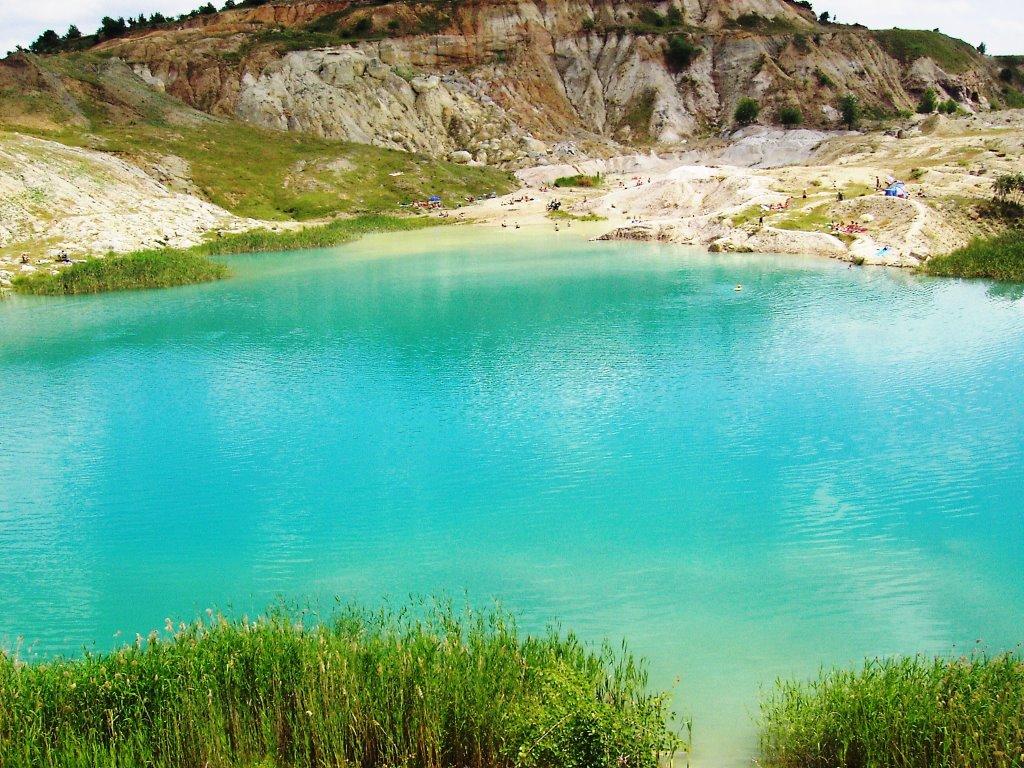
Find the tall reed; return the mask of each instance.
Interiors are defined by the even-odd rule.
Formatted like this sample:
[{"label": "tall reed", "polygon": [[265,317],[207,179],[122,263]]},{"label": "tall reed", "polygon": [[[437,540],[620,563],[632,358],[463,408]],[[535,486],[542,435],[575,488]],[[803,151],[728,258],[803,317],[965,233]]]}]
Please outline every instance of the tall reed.
[{"label": "tall reed", "polygon": [[222,766],[406,766],[418,768],[555,768],[654,768],[660,755],[683,746],[668,730],[666,697],[648,694],[646,673],[627,652],[590,648],[570,634],[522,635],[504,612],[457,612],[443,605],[412,612],[374,612],[348,606],[327,621],[311,621],[315,616],[278,609],[257,620],[230,621],[221,616],[174,627],[112,653],[27,665],[8,655],[0,658],[0,763],[4,768],[81,767],[216,768]]},{"label": "tall reed", "polygon": [[869,661],[860,670],[825,672],[817,681],[805,684],[780,681],[762,707],[762,753],[764,765],[781,768],[1018,768],[1024,764],[1024,661],[1014,654],[991,658],[981,656],[964,659],[940,659],[908,658]]}]

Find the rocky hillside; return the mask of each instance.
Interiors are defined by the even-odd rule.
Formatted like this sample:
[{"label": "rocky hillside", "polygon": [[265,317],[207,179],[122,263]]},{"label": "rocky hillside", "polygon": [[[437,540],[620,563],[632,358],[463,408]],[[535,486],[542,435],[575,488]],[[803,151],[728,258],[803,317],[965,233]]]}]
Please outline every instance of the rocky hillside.
[{"label": "rocky hillside", "polygon": [[874,32],[860,27],[820,23],[808,4],[781,0],[673,0],[666,2],[591,0],[468,0],[464,2],[381,2],[330,0],[277,1],[143,30],[100,43],[96,51],[125,60],[144,81],[207,113],[238,118],[260,126],[443,156],[457,161],[521,166],[563,158],[577,151],[612,154],[627,146],[668,145],[728,127],[738,100],[753,97],[762,103],[761,122],[776,122],[779,108],[799,104],[805,124],[821,128],[839,125],[838,101],[847,94],[857,95],[869,116],[881,118],[914,109],[927,88],[973,112],[1002,102],[1009,87],[999,76],[1002,66],[963,43],[932,32]]}]

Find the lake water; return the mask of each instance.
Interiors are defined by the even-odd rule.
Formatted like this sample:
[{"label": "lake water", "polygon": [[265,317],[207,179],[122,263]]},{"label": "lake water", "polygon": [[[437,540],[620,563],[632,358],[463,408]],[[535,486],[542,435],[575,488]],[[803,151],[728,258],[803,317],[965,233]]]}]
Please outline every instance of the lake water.
[{"label": "lake water", "polygon": [[556,620],[590,638],[622,639],[650,661],[654,685],[675,689],[677,710],[692,716],[698,764],[739,764],[753,753],[758,689],[780,675],[810,676],[823,664],[847,664],[867,655],[1013,648],[1024,636],[1024,310],[1019,291],[794,258],[701,255],[678,247],[584,242],[570,234],[449,230],[371,238],[334,250],[233,258],[234,280],[184,289],[64,299],[10,299],[0,305],[0,642],[31,658],[110,646],[212,605],[251,612],[281,596],[325,602],[335,595],[372,602],[422,593],[499,599],[532,629]]}]

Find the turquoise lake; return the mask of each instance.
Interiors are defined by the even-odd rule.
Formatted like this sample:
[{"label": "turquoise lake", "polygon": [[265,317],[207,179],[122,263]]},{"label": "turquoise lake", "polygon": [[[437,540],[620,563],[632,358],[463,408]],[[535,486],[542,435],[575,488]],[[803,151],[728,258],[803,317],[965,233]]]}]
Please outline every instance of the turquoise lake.
[{"label": "turquoise lake", "polygon": [[452,229],[378,237],[333,250],[231,258],[233,280],[181,289],[90,297],[0,300],[0,643],[29,659],[110,647],[211,606],[251,613],[282,597],[329,605],[334,595],[369,602],[441,593],[480,603],[497,598],[532,630],[557,621],[590,639],[623,639],[650,663],[653,686],[675,690],[675,710],[693,717],[696,765],[739,765],[754,755],[758,691],[779,676],[799,676],[880,654],[1012,649],[1024,638],[1024,305],[1019,288],[932,279],[811,259],[699,254],[680,247],[586,242],[570,233]]}]

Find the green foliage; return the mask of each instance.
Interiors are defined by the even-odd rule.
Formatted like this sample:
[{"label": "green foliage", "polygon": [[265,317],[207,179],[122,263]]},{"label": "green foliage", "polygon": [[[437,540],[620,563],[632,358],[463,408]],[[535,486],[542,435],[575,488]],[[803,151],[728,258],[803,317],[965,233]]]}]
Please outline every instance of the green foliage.
[{"label": "green foliage", "polygon": [[852,94],[848,94],[840,100],[839,107],[843,123],[851,130],[856,128],[860,121],[862,114],[862,108],[859,99]]},{"label": "green foliage", "polygon": [[948,115],[955,115],[960,109],[959,103],[952,99],[940,103],[937,108],[940,113]]},{"label": "green foliage", "polygon": [[783,126],[790,127],[796,127],[804,123],[804,117],[800,108],[794,105],[788,105],[780,109],[778,113],[778,120]]},{"label": "green foliage", "polygon": [[[975,240],[967,246],[952,253],[934,258],[925,264],[924,271],[931,275],[966,278],[986,278],[1003,281],[1024,283],[1024,231],[1016,228],[996,237]],[[1016,213],[1020,214],[1020,207],[1015,207]]]},{"label": "green foliage", "polygon": [[58,50],[61,45],[61,38],[53,29],[48,29],[41,34],[30,46],[30,50],[35,53],[49,53]]},{"label": "green foliage", "polygon": [[565,188],[571,187],[594,188],[601,186],[603,182],[603,175],[599,173],[595,175],[589,175],[581,174],[570,176],[560,177],[555,180],[554,187]]},{"label": "green foliage", "polygon": [[1020,109],[1024,108],[1024,92],[1012,88],[1008,88],[1003,90],[1003,98],[1005,106],[1010,109]]},{"label": "green foliage", "polygon": [[42,271],[16,277],[13,284],[14,290],[20,293],[39,295],[68,295],[139,289],[162,288],[211,281],[227,277],[227,268],[197,253],[178,250],[144,251],[126,255],[111,254],[104,258],[94,258],[73,264],[54,275]]},{"label": "green foliage", "polygon": [[961,74],[979,63],[979,54],[973,47],[963,41],[952,38],[936,31],[892,29],[875,31],[874,36],[885,50],[904,65],[909,65],[921,58],[930,58],[950,74]]},{"label": "green foliage", "polygon": [[547,218],[558,221],[561,220],[567,221],[588,222],[593,222],[606,221],[607,218],[598,214],[590,213],[579,215],[560,209],[547,212]]},{"label": "green foliage", "polygon": [[641,8],[638,15],[639,21],[643,24],[654,27],[664,27],[667,23],[667,18],[652,8],[646,6]]},{"label": "green foliage", "polygon": [[669,63],[674,67],[678,69],[687,69],[692,63],[701,54],[701,48],[693,43],[686,35],[677,35],[669,38],[666,57]]},{"label": "green foliage", "polygon": [[745,97],[740,99],[734,112],[734,118],[737,123],[741,125],[749,125],[755,122],[759,117],[761,108],[759,102],[753,98]]},{"label": "green foliage", "polygon": [[815,76],[820,86],[831,88],[835,86],[834,80],[825,72],[818,67],[815,71]]},{"label": "green foliage", "polygon": [[17,277],[13,286],[16,292],[39,295],[64,295],[168,287],[209,281],[226,277],[227,269],[221,264],[208,260],[210,256],[332,247],[353,241],[366,234],[396,231],[408,231],[443,224],[436,219],[400,217],[381,215],[365,215],[352,218],[340,219],[325,224],[278,232],[262,229],[224,235],[188,249],[164,249],[146,250],[124,255],[110,254],[103,258],[96,258],[73,264],[54,275],[39,272]]},{"label": "green foliage", "polygon": [[939,108],[939,102],[937,92],[932,88],[928,88],[924,92],[917,108],[918,114],[932,114]]},{"label": "green foliage", "polygon": [[114,653],[26,666],[0,656],[0,763],[7,768],[115,767],[184,768],[237,766],[387,768],[550,768],[657,768],[659,755],[683,745],[668,732],[666,698],[647,693],[647,674],[628,653],[586,646],[570,634],[521,635],[511,617],[501,612],[455,612],[450,606],[418,607],[399,613],[346,608],[329,618],[277,609],[257,620],[229,621],[216,614],[204,622],[173,626]]},{"label": "green foliage", "polygon": [[733,23],[740,28],[767,34],[793,34],[799,29],[787,19],[779,17],[767,17],[754,12],[749,12],[738,15]]},{"label": "green foliage", "polygon": [[780,682],[762,706],[762,764],[770,768],[916,768],[1008,768],[1019,765],[1024,747],[1024,664],[1019,657],[1009,655],[995,658],[937,659],[910,658],[868,662],[861,670],[824,673],[818,680],[807,684]]},{"label": "green foliage", "polygon": [[1024,198],[1024,173],[1013,173],[1003,175],[997,178],[993,184],[993,191],[996,199],[1002,201],[1010,201]]}]

